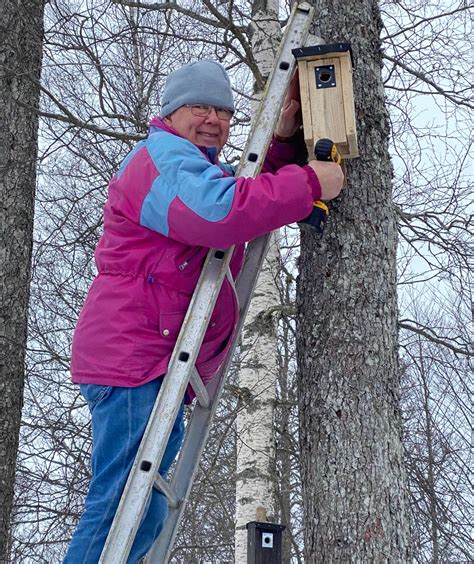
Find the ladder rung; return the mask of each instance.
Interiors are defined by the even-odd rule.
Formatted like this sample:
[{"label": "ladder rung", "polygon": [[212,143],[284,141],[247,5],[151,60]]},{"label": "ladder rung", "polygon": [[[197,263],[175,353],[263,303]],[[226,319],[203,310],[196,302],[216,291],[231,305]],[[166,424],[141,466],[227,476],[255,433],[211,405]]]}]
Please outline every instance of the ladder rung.
[{"label": "ladder rung", "polygon": [[233,290],[235,295],[236,295],[236,288],[235,284],[230,268],[229,268],[226,273],[226,277]]},{"label": "ladder rung", "polygon": [[200,376],[195,367],[190,378],[190,383],[196,395],[197,400],[201,406],[205,409],[209,409],[211,403],[209,395],[205,386]]},{"label": "ladder rung", "polygon": [[167,499],[170,506],[174,509],[178,508],[180,501],[166,480],[158,473],[155,478],[154,485],[155,488],[165,495]]}]

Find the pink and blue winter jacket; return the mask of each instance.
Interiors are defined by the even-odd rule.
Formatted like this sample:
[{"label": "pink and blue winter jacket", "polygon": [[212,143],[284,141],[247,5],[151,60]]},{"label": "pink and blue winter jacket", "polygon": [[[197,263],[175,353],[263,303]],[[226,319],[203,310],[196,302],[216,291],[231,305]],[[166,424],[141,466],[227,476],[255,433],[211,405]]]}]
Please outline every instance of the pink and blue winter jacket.
[{"label": "pink and blue winter jacket", "polygon": [[[311,168],[288,163],[295,160],[295,148],[291,144],[272,142],[263,172],[255,178],[234,178],[232,166],[219,164],[215,150],[198,147],[178,134],[159,119],[151,120],[149,136],[138,144],[125,159],[110,184],[104,211],[104,231],[96,250],[95,256],[98,273],[91,286],[76,327],[72,347],[71,371],[73,382],[129,387],[139,386],[165,374],[179,331],[209,248],[224,249],[237,244],[230,266],[234,280],[240,271],[243,259],[244,243],[270,231],[308,216],[313,202],[321,197],[319,181]],[[205,384],[210,380],[226,357],[238,316],[238,303],[230,284],[225,279],[197,360],[197,368]]]}]

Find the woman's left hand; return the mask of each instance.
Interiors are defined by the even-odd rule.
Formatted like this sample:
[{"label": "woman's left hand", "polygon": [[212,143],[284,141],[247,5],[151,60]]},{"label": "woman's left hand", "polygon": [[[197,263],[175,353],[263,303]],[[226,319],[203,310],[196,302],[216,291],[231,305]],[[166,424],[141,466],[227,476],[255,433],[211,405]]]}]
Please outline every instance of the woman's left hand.
[{"label": "woman's left hand", "polygon": [[276,138],[286,139],[291,138],[299,129],[302,123],[301,105],[300,101],[299,82],[298,72],[296,72],[290,84],[280,116],[275,131]]}]

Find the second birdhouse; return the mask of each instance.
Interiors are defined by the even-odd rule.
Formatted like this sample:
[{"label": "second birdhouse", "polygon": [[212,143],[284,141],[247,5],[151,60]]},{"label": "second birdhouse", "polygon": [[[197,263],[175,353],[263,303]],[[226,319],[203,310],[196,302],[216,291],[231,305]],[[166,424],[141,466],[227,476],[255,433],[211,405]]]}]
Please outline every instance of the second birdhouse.
[{"label": "second birdhouse", "polygon": [[294,49],[293,53],[298,62],[298,66],[305,141],[311,158],[313,156],[315,143],[320,139],[329,138],[336,144],[340,153],[343,158],[358,157],[358,150],[352,81],[352,66],[351,49],[349,43],[337,43]]}]

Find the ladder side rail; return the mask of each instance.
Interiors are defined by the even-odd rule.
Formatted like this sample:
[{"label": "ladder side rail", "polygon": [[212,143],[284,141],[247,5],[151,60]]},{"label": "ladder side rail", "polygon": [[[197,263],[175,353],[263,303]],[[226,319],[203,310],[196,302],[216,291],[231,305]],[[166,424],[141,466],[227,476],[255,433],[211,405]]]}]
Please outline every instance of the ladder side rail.
[{"label": "ladder side rail", "polygon": [[[194,366],[194,362],[225,275],[227,271],[233,248],[226,251],[226,259],[219,265],[213,260],[216,250],[210,251],[180,333],[170,364],[169,377],[165,378],[151,415],[126,485],[100,559],[100,564],[112,564],[125,562],[130,550],[144,511],[149,493],[154,483],[154,473],[151,468],[158,468],[183,396]],[[187,363],[179,363],[178,357],[183,350],[195,351]],[[200,331],[200,340],[196,344],[196,334],[191,325],[197,325],[206,316],[204,327]],[[238,297],[245,295],[239,288],[246,277],[244,274],[245,266],[236,285]],[[253,249],[269,236],[264,236],[250,243],[248,249]],[[199,309],[203,309],[203,303],[208,311],[207,316],[199,315]],[[253,265],[255,280],[259,268]],[[245,264],[249,264],[249,250],[246,254]],[[246,291],[246,296],[250,296],[254,286]],[[210,301],[208,292],[213,292],[214,298]],[[146,471],[141,467],[144,462],[148,466]],[[214,412],[213,410],[209,419],[209,427]],[[215,399],[209,395],[211,402],[215,404]],[[243,321],[242,317],[239,321],[239,330]],[[265,253],[262,247],[262,262]],[[213,379],[218,382],[219,375]],[[231,354],[227,355],[230,363]],[[214,268],[215,272],[208,272]]]},{"label": "ladder side rail", "polygon": [[151,414],[136,457],[127,481],[99,562],[103,564],[120,564],[125,563],[143,515],[150,492],[170,435],[199,350],[233,252],[233,247],[224,252],[216,251],[208,253],[204,267],[184,320],[170,363],[170,377],[165,378]]},{"label": "ladder side rail", "polygon": [[[223,262],[215,276],[219,276],[219,282],[209,280],[209,269],[215,250],[210,251],[201,277],[215,293],[215,299],[210,301],[198,282],[197,290],[193,296],[207,304],[209,311],[198,347],[193,341],[195,334],[190,326],[192,320],[197,320],[195,304],[191,302],[170,363],[169,377],[165,378],[162,388],[158,396],[133,466],[126,484],[119,506],[100,559],[100,564],[124,563],[129,553],[144,511],[149,493],[155,482],[154,473],[151,466],[145,471],[140,467],[144,463],[155,461],[153,468],[158,468],[183,396],[194,366],[194,359],[183,367],[179,365],[175,368],[180,351],[194,350],[196,356],[216,300],[233,250],[227,251],[228,260]],[[226,372],[231,360],[257,278],[260,265],[263,261],[269,236],[268,234],[249,243],[242,272],[236,284],[237,295],[240,303],[246,306],[240,309],[239,322],[231,349],[222,368],[207,388],[212,409],[202,407],[198,404],[194,409],[180,457],[184,456],[188,470],[181,471],[179,476],[185,475],[181,480],[188,484],[185,489],[173,489],[174,484],[179,482],[173,478],[170,490],[174,492],[174,497],[182,500],[190,489],[199,461],[196,455],[201,453],[208,435],[218,398],[225,382],[221,375]],[[178,522],[184,508],[184,503],[180,503],[177,508],[172,508],[167,522]],[[187,333],[191,336],[187,339],[191,346],[179,345]],[[204,429],[200,434],[193,429]],[[196,462],[193,470],[190,460]],[[187,374],[180,378],[179,372]],[[192,428],[192,420],[197,420]],[[220,384],[217,394],[215,389]],[[186,448],[186,444],[193,446]]]}]

